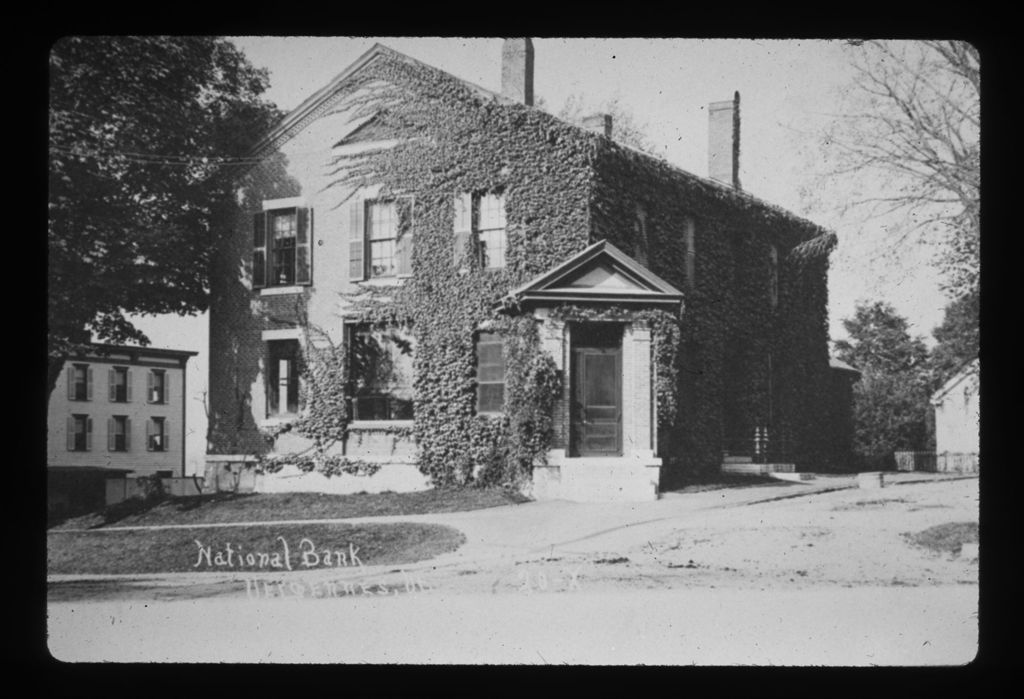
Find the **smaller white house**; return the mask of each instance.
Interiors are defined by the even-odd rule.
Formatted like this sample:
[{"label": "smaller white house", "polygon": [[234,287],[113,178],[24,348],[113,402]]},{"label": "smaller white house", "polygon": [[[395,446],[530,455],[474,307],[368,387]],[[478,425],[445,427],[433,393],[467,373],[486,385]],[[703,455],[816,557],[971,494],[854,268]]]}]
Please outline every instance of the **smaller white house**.
[{"label": "smaller white house", "polygon": [[979,448],[980,391],[980,364],[977,358],[965,365],[938,390],[933,395],[931,399],[935,414],[937,470],[973,471],[977,469]]}]

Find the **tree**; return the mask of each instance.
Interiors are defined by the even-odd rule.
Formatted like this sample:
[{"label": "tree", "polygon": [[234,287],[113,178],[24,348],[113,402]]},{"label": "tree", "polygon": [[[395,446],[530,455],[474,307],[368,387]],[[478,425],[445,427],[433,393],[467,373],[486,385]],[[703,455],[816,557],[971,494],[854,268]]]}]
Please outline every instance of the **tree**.
[{"label": "tree", "polygon": [[269,82],[265,71],[255,69],[232,43],[213,37],[67,37],[54,44],[50,56],[48,248],[49,260],[48,334],[49,386],[51,393],[66,356],[95,337],[104,342],[149,341],[127,318],[127,314],[196,313],[206,309],[208,261],[220,227],[215,224],[232,200],[232,175],[253,143],[278,117],[277,109],[260,99]]},{"label": "tree", "polygon": [[976,290],[955,300],[946,307],[942,324],[932,331],[937,343],[931,354],[932,371],[934,376],[933,388],[938,388],[965,364],[979,355],[979,330],[980,296]]},{"label": "tree", "polygon": [[638,123],[632,112],[622,104],[618,97],[612,98],[599,108],[592,110],[586,109],[582,95],[574,94],[569,96],[556,116],[572,124],[581,125],[584,118],[597,113],[607,114],[612,117],[612,140],[644,152],[655,157],[661,157],[658,153],[658,148],[647,135],[649,125],[645,123]]},{"label": "tree", "polygon": [[861,380],[854,386],[854,449],[863,457],[875,458],[887,456],[896,450],[927,450],[929,438],[929,399],[930,374],[927,349],[922,340],[909,336],[907,320],[896,313],[892,306],[884,302],[857,305],[854,317],[843,321],[850,339],[836,342],[835,348],[839,358],[862,371]]},{"label": "tree", "polygon": [[946,274],[945,286],[954,298],[978,287],[980,238],[980,54],[973,45],[960,41],[856,41],[848,44],[854,76],[852,87],[846,93],[848,103],[824,135],[825,155],[830,164],[825,179],[841,183],[854,195],[848,196],[840,214],[855,208],[866,210],[868,218],[883,217],[890,232],[889,248],[898,251],[901,245],[929,242],[938,245],[940,263]]}]

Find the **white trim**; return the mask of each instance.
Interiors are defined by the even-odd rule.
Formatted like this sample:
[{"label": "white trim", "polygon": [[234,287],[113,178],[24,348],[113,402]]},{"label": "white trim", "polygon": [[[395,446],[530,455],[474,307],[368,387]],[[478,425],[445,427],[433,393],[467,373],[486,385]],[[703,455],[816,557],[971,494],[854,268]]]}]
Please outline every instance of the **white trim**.
[{"label": "white trim", "polygon": [[261,332],[261,340],[265,342],[267,341],[288,340],[294,339],[299,341],[302,337],[303,331],[301,328],[284,328],[282,329],[275,329],[265,330]]},{"label": "white trim", "polygon": [[364,420],[362,421],[351,421],[348,426],[348,430],[365,431],[383,430],[391,428],[408,428],[414,426],[414,420]]},{"label": "white trim", "polygon": [[266,211],[305,207],[305,198],[301,197],[295,197],[263,200],[262,205],[262,210]]},{"label": "white trim", "polygon": [[282,286],[264,287],[260,289],[260,296],[271,296],[297,294],[301,294],[308,286],[291,285],[289,286]]}]

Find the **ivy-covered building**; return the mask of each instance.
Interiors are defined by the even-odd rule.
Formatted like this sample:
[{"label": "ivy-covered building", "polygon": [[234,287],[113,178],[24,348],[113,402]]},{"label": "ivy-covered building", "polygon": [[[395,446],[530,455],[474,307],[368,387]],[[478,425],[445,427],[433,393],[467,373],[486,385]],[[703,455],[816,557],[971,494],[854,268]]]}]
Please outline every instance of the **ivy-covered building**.
[{"label": "ivy-covered building", "polygon": [[257,459],[269,473],[286,463],[323,471],[371,474],[381,468],[415,470],[437,485],[492,483],[525,486],[536,496],[581,499],[648,499],[688,476],[719,469],[725,461],[772,462],[819,469],[842,460],[830,440],[826,275],[833,236],[814,224],[744,193],[739,186],[739,97],[711,105],[709,178],[697,176],[615,142],[606,115],[574,127],[533,106],[533,46],[524,38],[503,45],[502,94],[492,93],[378,44],[288,115],[255,149],[256,163],[239,178],[237,216],[228,225],[211,278],[210,463]]}]

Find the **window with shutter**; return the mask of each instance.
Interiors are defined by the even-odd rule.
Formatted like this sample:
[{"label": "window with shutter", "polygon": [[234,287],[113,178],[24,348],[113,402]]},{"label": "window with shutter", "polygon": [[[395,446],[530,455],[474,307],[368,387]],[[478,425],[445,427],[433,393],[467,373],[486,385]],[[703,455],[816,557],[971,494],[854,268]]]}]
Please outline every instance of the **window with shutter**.
[{"label": "window with shutter", "polygon": [[493,414],[502,413],[504,406],[505,363],[503,341],[500,335],[493,333],[482,333],[478,335],[476,346],[477,370],[477,414]]},{"label": "window with shutter", "polygon": [[252,272],[253,288],[261,288],[267,285],[266,277],[267,271],[267,252],[266,248],[267,232],[267,215],[263,212],[259,212],[254,215],[253,222],[253,243]]},{"label": "window with shutter", "polygon": [[402,197],[397,200],[398,210],[398,229],[396,243],[396,275],[401,276],[411,276],[413,272],[412,261],[415,238],[414,197]]},{"label": "window with shutter", "polygon": [[270,276],[267,282],[267,286],[280,286],[295,284],[297,236],[297,211],[293,209],[268,212],[268,224],[270,255]]},{"label": "window with shutter", "polygon": [[296,213],[297,219],[296,231],[295,272],[295,284],[308,285],[312,283],[312,263],[313,209],[299,208]]},{"label": "window with shutter", "polygon": [[130,442],[131,420],[126,416],[112,416],[108,421],[108,450],[114,452],[126,452],[130,450]]},{"label": "window with shutter", "polygon": [[500,269],[505,267],[506,239],[506,220],[504,195],[491,193],[479,196],[479,207],[477,239],[481,269]]},{"label": "window with shutter", "polygon": [[70,451],[87,451],[91,449],[91,419],[86,415],[75,414],[67,419],[67,449]]},{"label": "window with shutter", "polygon": [[167,451],[167,422],[165,418],[161,417],[152,417],[147,423],[147,451]]},{"label": "window with shutter", "polygon": [[364,216],[365,203],[360,199],[351,203],[349,209],[350,213],[349,220],[349,281],[363,281],[366,276],[366,266]]},{"label": "window with shutter", "polygon": [[86,401],[91,399],[91,388],[90,384],[91,370],[88,365],[82,364],[74,364],[69,366],[67,370],[68,382],[68,399],[74,401]]},{"label": "window with shutter", "polygon": [[108,376],[109,390],[109,400],[112,402],[131,402],[132,397],[131,382],[131,371],[125,367],[114,367],[109,370]]},{"label": "window with shutter", "polygon": [[472,194],[464,193],[457,193],[454,197],[454,238],[453,257],[456,268],[464,268],[473,232],[472,224],[473,200]]},{"label": "window with shutter", "polygon": [[148,372],[147,381],[147,402],[154,404],[163,404],[167,402],[167,373],[163,370],[153,369]]}]

